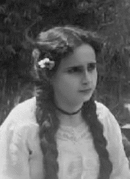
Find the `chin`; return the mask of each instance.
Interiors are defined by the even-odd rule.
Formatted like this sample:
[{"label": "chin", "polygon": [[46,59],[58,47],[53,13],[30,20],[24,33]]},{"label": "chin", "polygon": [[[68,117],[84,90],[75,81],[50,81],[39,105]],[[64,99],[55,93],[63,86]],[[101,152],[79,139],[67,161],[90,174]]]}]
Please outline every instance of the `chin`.
[{"label": "chin", "polygon": [[92,96],[92,95],[85,97],[84,102],[85,102],[89,101]]}]

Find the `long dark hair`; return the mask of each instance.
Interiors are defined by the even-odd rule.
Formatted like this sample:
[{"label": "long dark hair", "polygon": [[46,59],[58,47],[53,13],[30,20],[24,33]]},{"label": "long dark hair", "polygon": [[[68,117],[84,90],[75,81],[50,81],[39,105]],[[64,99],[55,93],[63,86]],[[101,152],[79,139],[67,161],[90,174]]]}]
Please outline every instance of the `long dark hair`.
[{"label": "long dark hair", "polygon": [[[67,26],[63,26],[61,27],[55,27],[49,30],[41,32],[36,40],[33,44],[35,47],[32,54],[34,61],[34,73],[36,84],[36,116],[38,124],[39,124],[40,130],[39,134],[41,143],[41,147],[44,157],[44,161],[45,179],[58,179],[58,163],[57,161],[58,153],[56,141],[56,133],[59,127],[59,120],[56,115],[55,111],[53,89],[50,82],[50,79],[57,70],[60,63],[62,59],[69,55],[78,47],[83,44],[89,44],[94,49],[97,59],[101,48],[100,38],[93,32],[86,31],[77,27]],[[96,150],[99,156],[100,165],[100,169],[98,179],[109,179],[112,169],[112,165],[110,161],[108,152],[106,148],[107,142],[103,134],[103,126],[100,122],[97,117],[96,110],[96,105],[92,97],[89,101],[85,102],[82,108],[82,114],[83,118],[88,126],[93,137],[93,142]],[[39,61],[46,57],[55,62],[55,67],[51,70],[45,68],[43,69],[38,66],[38,61]]]}]

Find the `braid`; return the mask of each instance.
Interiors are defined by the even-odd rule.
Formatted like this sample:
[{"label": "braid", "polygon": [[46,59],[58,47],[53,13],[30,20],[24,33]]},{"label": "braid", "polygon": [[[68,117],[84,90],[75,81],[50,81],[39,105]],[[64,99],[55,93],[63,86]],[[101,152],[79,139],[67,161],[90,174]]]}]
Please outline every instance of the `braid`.
[{"label": "braid", "polygon": [[55,138],[55,135],[59,126],[59,121],[57,117],[56,116],[53,104],[50,99],[51,98],[50,95],[46,95],[44,90],[43,86],[39,86],[39,87],[37,90],[37,97],[36,95],[37,105],[36,114],[37,122],[39,123],[40,129],[39,133],[41,144],[41,148],[43,153],[44,159],[44,163],[45,179],[58,179],[58,175],[57,177],[58,171],[58,164],[57,160],[58,154],[57,146]]},{"label": "braid", "polygon": [[91,101],[84,103],[82,112],[83,118],[84,118],[86,123],[89,125],[90,129],[92,135],[95,148],[99,156],[100,164],[100,169],[98,179],[109,179],[112,169],[112,164],[109,159],[109,155],[107,150],[106,148],[107,142],[103,134],[103,126],[99,121],[97,117],[96,110],[96,106],[95,102],[91,99],[89,100]]}]

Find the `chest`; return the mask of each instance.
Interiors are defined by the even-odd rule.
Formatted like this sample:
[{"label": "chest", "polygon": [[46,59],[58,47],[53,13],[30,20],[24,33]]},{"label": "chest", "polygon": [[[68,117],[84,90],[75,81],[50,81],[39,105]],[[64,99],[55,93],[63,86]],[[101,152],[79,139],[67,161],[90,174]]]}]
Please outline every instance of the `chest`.
[{"label": "chest", "polygon": [[87,179],[85,178],[92,179],[97,179],[97,178],[99,171],[99,160],[97,152],[95,150],[91,134],[90,133],[87,129],[82,128],[78,129],[74,129],[64,128],[66,129],[59,130],[57,134],[57,144],[58,150],[59,156],[58,154],[59,172],[59,178],[66,179]]}]

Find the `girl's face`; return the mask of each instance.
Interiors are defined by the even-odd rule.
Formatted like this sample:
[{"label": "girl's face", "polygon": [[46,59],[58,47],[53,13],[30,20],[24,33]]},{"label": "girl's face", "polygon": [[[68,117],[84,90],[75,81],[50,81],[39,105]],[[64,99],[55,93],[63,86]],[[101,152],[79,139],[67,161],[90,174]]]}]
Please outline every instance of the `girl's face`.
[{"label": "girl's face", "polygon": [[58,105],[60,107],[65,105],[72,106],[82,105],[84,101],[88,101],[91,97],[95,89],[97,80],[96,58],[95,52],[93,48],[90,45],[84,44],[79,47],[76,48],[73,54],[72,54],[68,57],[62,60],[56,73],[52,79],[52,83],[54,91],[54,95],[56,102]]}]

